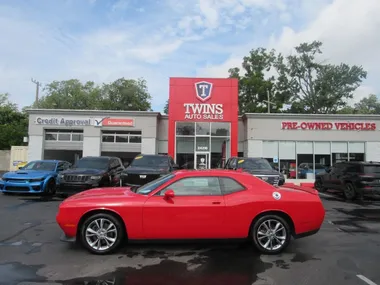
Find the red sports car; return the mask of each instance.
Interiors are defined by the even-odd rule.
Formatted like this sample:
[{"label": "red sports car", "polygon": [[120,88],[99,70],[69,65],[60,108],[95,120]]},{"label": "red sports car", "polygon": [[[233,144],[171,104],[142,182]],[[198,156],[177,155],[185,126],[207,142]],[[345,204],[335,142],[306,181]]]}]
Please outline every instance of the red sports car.
[{"label": "red sports car", "polygon": [[269,254],[279,253],[287,247],[292,237],[297,238],[308,236],[317,233],[323,223],[325,211],[317,191],[299,187],[275,187],[248,173],[225,170],[181,170],[161,177],[138,188],[98,188],[79,193],[64,200],[60,205],[56,220],[64,232],[63,241],[79,241],[91,252],[97,254],[107,254],[118,248],[125,239],[132,241],[155,240],[237,239],[250,239],[261,252]]}]

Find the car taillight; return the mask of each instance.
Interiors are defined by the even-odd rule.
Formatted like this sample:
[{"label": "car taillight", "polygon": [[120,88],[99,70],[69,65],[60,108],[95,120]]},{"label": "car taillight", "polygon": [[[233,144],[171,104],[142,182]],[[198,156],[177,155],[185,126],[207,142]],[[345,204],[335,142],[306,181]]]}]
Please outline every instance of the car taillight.
[{"label": "car taillight", "polygon": [[362,178],[372,178],[375,176],[371,174],[361,173],[357,175]]}]

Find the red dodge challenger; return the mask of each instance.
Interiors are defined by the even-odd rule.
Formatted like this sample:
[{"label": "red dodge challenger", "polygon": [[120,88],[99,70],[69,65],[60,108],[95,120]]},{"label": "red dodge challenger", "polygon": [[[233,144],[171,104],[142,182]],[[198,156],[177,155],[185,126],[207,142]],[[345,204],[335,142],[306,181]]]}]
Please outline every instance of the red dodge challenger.
[{"label": "red dodge challenger", "polygon": [[275,187],[248,173],[225,170],[180,170],[159,178],[141,187],[98,188],[82,192],[68,198],[61,203],[56,219],[64,234],[61,240],[70,241],[80,241],[82,245],[92,253],[99,254],[111,253],[120,246],[125,239],[129,241],[163,240],[251,239],[256,248],[265,254],[277,254],[287,247],[292,237],[297,238],[313,235],[319,231],[324,219],[325,211],[317,191],[299,187]]}]

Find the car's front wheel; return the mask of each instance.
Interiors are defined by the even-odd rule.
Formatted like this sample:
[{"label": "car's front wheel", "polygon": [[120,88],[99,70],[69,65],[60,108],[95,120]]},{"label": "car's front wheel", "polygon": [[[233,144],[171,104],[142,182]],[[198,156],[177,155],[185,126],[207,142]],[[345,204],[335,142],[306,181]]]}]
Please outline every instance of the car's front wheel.
[{"label": "car's front wheel", "polygon": [[277,215],[270,215],[261,216],[252,226],[251,233],[255,247],[261,252],[267,254],[277,254],[281,252],[289,245],[291,237],[291,232],[289,224],[281,217]]},{"label": "car's front wheel", "polygon": [[112,215],[105,213],[99,213],[93,215],[86,219],[81,228],[80,235],[81,241],[85,248],[92,253],[97,254],[108,254],[114,252],[121,244],[125,236],[125,231],[123,226],[120,220]]},{"label": "car's front wheel", "polygon": [[46,185],[44,194],[47,195],[51,196],[55,194],[56,192],[56,183],[54,179],[50,179],[47,183]]}]

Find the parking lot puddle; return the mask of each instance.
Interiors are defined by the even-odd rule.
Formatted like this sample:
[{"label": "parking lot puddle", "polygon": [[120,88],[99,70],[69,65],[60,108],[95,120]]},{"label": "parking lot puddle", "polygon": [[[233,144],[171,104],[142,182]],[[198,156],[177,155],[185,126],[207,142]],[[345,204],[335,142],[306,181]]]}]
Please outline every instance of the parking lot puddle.
[{"label": "parking lot puddle", "polygon": [[43,267],[43,265],[34,266],[26,265],[19,263],[5,263],[0,265],[0,285],[4,285],[17,284],[21,282],[41,282],[46,280],[45,278],[36,274],[39,269]]},{"label": "parking lot puddle", "polygon": [[187,262],[181,262],[164,259],[158,264],[146,266],[142,265],[141,269],[131,268],[120,268],[113,272],[99,277],[91,278],[80,278],[64,281],[55,281],[66,285],[83,285],[87,284],[122,285],[128,284],[132,285],[136,284],[143,285],[197,285],[201,284],[236,285],[250,285],[259,280],[258,274],[262,273],[273,266],[273,263],[267,263],[262,261],[259,254],[250,247],[224,248],[210,250],[202,253],[196,258]]}]

